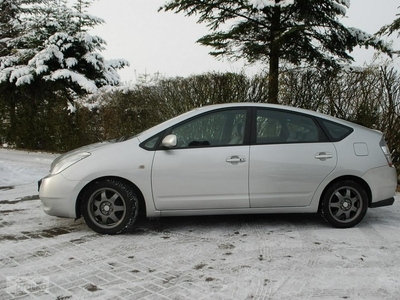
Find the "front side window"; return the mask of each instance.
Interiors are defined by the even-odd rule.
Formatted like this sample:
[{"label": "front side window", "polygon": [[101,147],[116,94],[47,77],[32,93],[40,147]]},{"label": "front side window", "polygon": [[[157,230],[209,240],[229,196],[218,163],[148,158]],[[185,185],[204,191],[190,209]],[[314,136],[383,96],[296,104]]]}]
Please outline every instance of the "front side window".
[{"label": "front side window", "polygon": [[178,143],[176,148],[198,147],[213,146],[238,145],[243,144],[247,109],[239,109],[237,110],[228,110],[220,111],[204,115],[201,116],[179,125],[173,128],[170,133],[177,136]]},{"label": "front side window", "polygon": [[307,116],[293,113],[267,109],[258,109],[256,117],[256,144],[263,144],[286,143],[299,143],[320,142],[326,139],[318,126],[312,118]]},{"label": "front side window", "polygon": [[155,150],[161,134],[157,134],[157,135],[149,139],[140,145],[145,149],[148,150]]}]

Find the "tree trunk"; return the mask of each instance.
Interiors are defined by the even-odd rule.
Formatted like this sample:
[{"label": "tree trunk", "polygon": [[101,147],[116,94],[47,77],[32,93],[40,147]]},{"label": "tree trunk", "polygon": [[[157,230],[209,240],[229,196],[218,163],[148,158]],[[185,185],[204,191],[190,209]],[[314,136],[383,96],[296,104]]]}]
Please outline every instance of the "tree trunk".
[{"label": "tree trunk", "polygon": [[[280,21],[281,11],[280,6],[275,6],[273,14],[271,21],[271,32],[270,39],[271,43],[269,57],[269,73],[268,96],[268,102],[277,104],[279,103],[278,99],[279,85],[279,65],[280,47],[279,43],[280,25]],[[276,0],[277,4],[280,0]]]},{"label": "tree trunk", "polygon": [[279,85],[279,54],[276,52],[280,52],[278,47],[277,51],[272,51],[272,46],[271,50],[269,66],[268,89],[268,103],[273,103],[277,104],[279,103],[278,99]]},{"label": "tree trunk", "polygon": [[15,142],[16,128],[16,105],[14,99],[14,95],[11,96],[9,111],[10,123],[10,127],[8,139],[12,141],[13,142]]},{"label": "tree trunk", "polygon": [[16,107],[15,97],[14,93],[10,92],[8,88],[7,88],[4,94],[6,95],[5,98],[6,98],[8,103],[6,103],[8,111],[9,123],[10,124],[6,133],[6,141],[11,144],[14,144],[16,141],[17,128]]}]

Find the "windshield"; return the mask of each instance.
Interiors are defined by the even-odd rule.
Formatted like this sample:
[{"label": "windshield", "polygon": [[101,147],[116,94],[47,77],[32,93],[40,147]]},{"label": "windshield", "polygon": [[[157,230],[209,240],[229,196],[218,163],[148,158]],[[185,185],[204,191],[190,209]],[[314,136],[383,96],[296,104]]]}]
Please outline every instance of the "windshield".
[{"label": "windshield", "polygon": [[165,124],[172,121],[172,122],[176,119],[191,113],[192,112],[197,110],[200,108],[196,108],[192,110],[179,115],[165,121],[156,125],[145,130],[140,133],[132,135],[133,136],[128,136],[121,138],[123,140],[117,140],[120,141],[125,141],[133,138],[138,137],[148,132],[149,131],[154,131],[156,134],[159,130],[156,128],[160,128],[160,132],[161,130],[161,128],[165,127]]}]

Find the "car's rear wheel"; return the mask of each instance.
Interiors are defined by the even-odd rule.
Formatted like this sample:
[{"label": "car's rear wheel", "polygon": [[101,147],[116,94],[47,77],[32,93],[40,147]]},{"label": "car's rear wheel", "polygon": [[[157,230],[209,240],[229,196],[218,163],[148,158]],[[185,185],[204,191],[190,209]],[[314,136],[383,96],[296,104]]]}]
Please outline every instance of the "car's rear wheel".
[{"label": "car's rear wheel", "polygon": [[357,183],[350,180],[338,182],[328,188],[323,195],[321,206],[321,214],[324,219],[333,226],[339,228],[349,228],[354,226],[360,222],[364,217],[367,211],[368,205],[368,199],[367,194],[363,188]]},{"label": "car's rear wheel", "polygon": [[131,229],[138,215],[139,204],[137,196],[131,186],[119,180],[104,180],[93,183],[84,194],[81,209],[85,221],[90,228],[99,233],[106,234],[116,234],[125,232]]}]

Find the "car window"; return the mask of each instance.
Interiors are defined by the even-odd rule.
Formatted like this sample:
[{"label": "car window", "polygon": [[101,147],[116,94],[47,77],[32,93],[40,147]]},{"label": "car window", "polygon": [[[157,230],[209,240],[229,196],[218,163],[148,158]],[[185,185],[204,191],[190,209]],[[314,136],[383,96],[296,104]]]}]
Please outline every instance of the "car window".
[{"label": "car window", "polygon": [[293,113],[267,109],[258,109],[256,117],[256,143],[259,144],[282,143],[299,143],[320,142],[324,140],[324,137],[319,128],[312,117]]},{"label": "car window", "polygon": [[159,140],[160,134],[157,134],[157,135],[149,139],[142,144],[142,147],[145,149],[150,150],[154,150],[156,148],[158,140]]},{"label": "car window", "polygon": [[176,148],[199,147],[233,145],[239,145],[243,144],[247,109],[239,109],[237,110],[226,110],[208,114],[201,116],[179,125],[173,128],[170,133],[177,136],[178,143]]},{"label": "car window", "polygon": [[347,126],[343,125],[333,122],[325,120],[321,120],[323,125],[327,130],[329,134],[332,141],[336,142],[341,140],[348,136],[352,131],[353,133],[353,129]]}]

